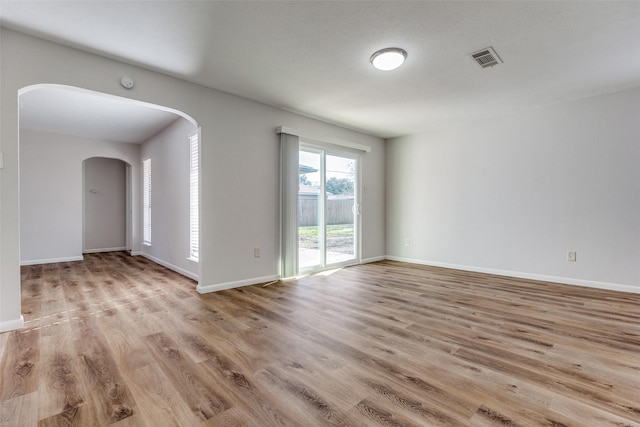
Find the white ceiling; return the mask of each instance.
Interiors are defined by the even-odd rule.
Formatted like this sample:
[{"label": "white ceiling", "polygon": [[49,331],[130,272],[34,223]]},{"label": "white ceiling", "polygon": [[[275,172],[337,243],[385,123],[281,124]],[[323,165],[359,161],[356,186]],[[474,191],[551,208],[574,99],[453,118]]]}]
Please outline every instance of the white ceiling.
[{"label": "white ceiling", "polygon": [[[131,63],[254,100],[384,137],[421,132],[470,120],[475,120],[640,86],[640,1],[510,1],[489,2],[479,1],[224,1],[55,1],[41,2],[1,0],[1,22],[4,26]],[[373,51],[398,45],[409,53],[406,63],[396,71],[384,72],[373,69],[368,60]],[[480,69],[467,54],[492,45],[505,62],[491,69]]]},{"label": "white ceiling", "polygon": [[54,86],[46,86],[41,88],[37,88],[20,95],[20,128],[57,134],[70,135],[93,139],[132,143],[141,143],[156,134],[179,118],[177,114],[127,99],[86,91]]}]

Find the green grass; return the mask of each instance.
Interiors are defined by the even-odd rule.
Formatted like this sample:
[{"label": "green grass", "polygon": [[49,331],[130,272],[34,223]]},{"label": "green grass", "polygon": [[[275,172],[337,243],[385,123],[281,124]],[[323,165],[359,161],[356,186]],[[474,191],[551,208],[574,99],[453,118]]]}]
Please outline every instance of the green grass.
[{"label": "green grass", "polygon": [[[337,225],[327,225],[326,230],[327,237],[345,237],[352,236],[354,231],[353,224],[341,224]],[[312,238],[316,238],[318,235],[318,226],[305,226],[303,227],[298,227],[298,232],[300,237]]]}]

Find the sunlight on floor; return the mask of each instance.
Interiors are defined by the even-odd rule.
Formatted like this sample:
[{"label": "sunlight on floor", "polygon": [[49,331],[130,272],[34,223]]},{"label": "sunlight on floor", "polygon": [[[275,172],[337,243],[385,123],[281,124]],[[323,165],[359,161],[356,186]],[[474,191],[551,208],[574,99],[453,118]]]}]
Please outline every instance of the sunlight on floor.
[{"label": "sunlight on floor", "polygon": [[87,308],[83,309],[76,308],[62,311],[48,315],[31,319],[24,320],[25,329],[19,333],[28,333],[35,330],[44,329],[72,321],[77,320],[91,316],[100,317],[111,310],[122,307],[134,305],[143,301],[159,297],[166,294],[168,292],[162,292],[138,298],[134,300],[127,298],[117,298],[103,301],[99,303],[89,303]]},{"label": "sunlight on floor", "polygon": [[343,269],[342,268],[342,267],[334,269],[328,270],[327,270],[314,274],[314,276],[329,276]]}]

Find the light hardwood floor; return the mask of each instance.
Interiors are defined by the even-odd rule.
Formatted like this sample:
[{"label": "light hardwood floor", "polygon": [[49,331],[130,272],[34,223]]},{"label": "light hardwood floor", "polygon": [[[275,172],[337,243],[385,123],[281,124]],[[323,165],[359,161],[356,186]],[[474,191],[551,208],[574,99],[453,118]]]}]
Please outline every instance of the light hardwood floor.
[{"label": "light hardwood floor", "polygon": [[392,262],[380,262],[290,281],[198,296],[194,282],[149,261],[121,253],[87,255],[84,262],[31,266],[22,268],[23,311],[27,322],[23,330],[0,334],[0,425],[5,426],[408,426],[640,426],[640,295],[559,285]]}]

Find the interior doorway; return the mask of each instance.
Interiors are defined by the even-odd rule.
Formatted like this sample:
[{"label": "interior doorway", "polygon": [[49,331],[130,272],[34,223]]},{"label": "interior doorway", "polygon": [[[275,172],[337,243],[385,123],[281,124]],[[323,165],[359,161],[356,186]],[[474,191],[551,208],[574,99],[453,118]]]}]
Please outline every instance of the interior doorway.
[{"label": "interior doorway", "polygon": [[83,253],[106,252],[112,251],[127,250],[131,248],[129,239],[131,234],[130,208],[131,182],[130,176],[131,170],[130,164],[118,159],[98,157],[94,157],[84,160],[83,168]]},{"label": "interior doorway", "polygon": [[[199,248],[199,228],[190,225],[190,211],[197,208],[190,199],[190,193],[199,194],[199,179],[189,182],[191,175],[200,173],[199,168],[190,170],[189,155],[190,136],[199,131],[199,125],[193,118],[181,111],[140,101],[70,86],[51,84],[39,84],[20,89],[18,93],[20,133],[20,265],[27,265],[82,260],[82,253],[127,250],[132,254],[145,256],[198,281],[200,264],[189,257],[189,245]],[[142,156],[153,157],[157,166],[153,179],[155,188],[178,196],[171,198],[163,197],[163,191],[155,192],[156,213],[155,218],[158,230],[169,230],[180,238],[158,232],[152,248],[142,246]],[[110,199],[113,188],[104,185],[118,183],[117,199]],[[101,176],[91,178],[95,166],[102,170]],[[105,170],[113,170],[111,176]]]}]

